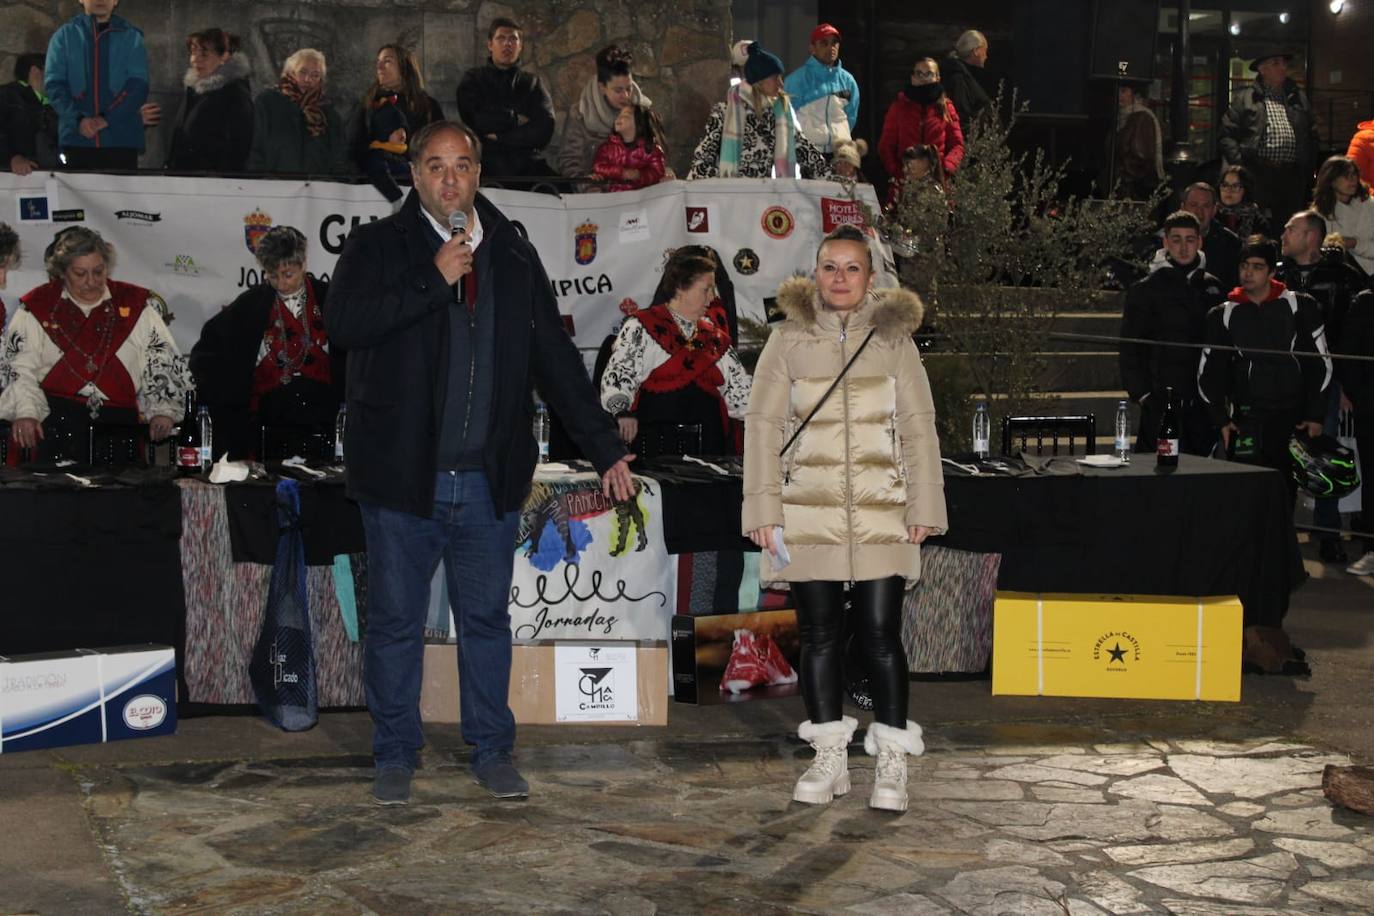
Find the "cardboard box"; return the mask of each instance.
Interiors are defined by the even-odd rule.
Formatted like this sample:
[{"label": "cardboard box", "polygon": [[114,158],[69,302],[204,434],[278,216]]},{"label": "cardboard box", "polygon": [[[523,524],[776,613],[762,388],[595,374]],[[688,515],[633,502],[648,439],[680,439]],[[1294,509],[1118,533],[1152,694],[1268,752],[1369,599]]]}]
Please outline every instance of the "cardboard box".
[{"label": "cardboard box", "polygon": [[[668,650],[665,645],[644,646],[631,642],[587,644],[579,642],[545,645],[514,645],[508,701],[518,724],[576,724],[667,725]],[[634,649],[635,718],[613,717],[609,711],[603,719],[585,710],[578,711],[566,693],[561,721],[557,680],[557,648],[561,645],[603,650],[603,654]],[[422,721],[441,723],[455,723],[461,720],[456,645],[451,643],[425,645],[421,703]],[[609,663],[591,666],[583,685],[602,694],[616,675]]]},{"label": "cardboard box", "polygon": [[176,686],[174,649],[165,646],[141,645],[0,658],[0,753],[172,734],[176,729]]},{"label": "cardboard box", "polygon": [[998,592],[994,606],[992,694],[1239,701],[1242,636],[1242,607],[1237,597],[1178,597]]},{"label": "cardboard box", "polygon": [[674,615],[672,623],[674,701],[702,705],[756,700],[798,695],[801,689],[797,678],[790,683],[771,685],[763,684],[737,693],[722,688],[722,681],[732,653],[737,631],[746,630],[752,633],[756,642],[767,639],[776,646],[795,674],[800,671],[800,638],[794,609],[785,609],[702,616]]}]

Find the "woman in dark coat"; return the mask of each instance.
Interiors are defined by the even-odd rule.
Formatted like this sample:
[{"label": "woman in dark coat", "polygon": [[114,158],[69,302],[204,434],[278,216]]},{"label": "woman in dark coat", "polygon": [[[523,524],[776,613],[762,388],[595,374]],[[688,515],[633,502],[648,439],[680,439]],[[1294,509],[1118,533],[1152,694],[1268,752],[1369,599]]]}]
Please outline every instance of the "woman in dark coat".
[{"label": "woman in dark coat", "polygon": [[[344,356],[329,343],[323,319],[328,285],[305,272],[306,240],[302,233],[289,226],[275,226],[258,243],[256,253],[265,281],[246,291],[205,324],[189,359],[199,401],[208,406],[215,426],[217,451],[228,451],[230,459],[290,457],[291,453],[323,460],[331,456],[334,424],[344,393]],[[270,455],[261,454],[264,442]]]},{"label": "woman in dark coat", "polygon": [[376,79],[364,94],[359,107],[350,122],[348,140],[353,165],[363,174],[372,174],[378,148],[373,142],[390,143],[390,135],[379,141],[378,111],[382,113],[381,120],[389,122],[393,117],[390,107],[400,108],[407,136],[412,136],[429,123],[444,119],[440,104],[425,91],[423,78],[410,51],[400,45],[388,44],[379,49],[376,62]]},{"label": "woman in dark coat", "polygon": [[166,167],[175,171],[212,172],[241,172],[252,142],[254,119],[253,103],[248,78],[251,67],[238,54],[241,39],[220,29],[208,29],[188,35],[187,44],[190,54],[190,64],[184,79],[186,93],[174,132]]},{"label": "woman in dark coat", "polygon": [[295,51],[284,62],[279,86],[262,91],[256,98],[252,147],[246,163],[246,171],[276,174],[330,175],[345,172],[347,151],[343,121],[323,95],[327,68],[324,53],[312,48]]}]

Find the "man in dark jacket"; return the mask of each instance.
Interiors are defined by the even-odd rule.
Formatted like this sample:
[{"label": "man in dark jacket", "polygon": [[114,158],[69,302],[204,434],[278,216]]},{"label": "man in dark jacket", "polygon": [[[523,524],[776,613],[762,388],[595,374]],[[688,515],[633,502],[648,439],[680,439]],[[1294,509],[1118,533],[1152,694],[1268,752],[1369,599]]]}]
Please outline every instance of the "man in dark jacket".
[{"label": "man in dark jacket", "polygon": [[1279,49],[1263,53],[1251,63],[1250,70],[1258,74],[1254,84],[1236,92],[1221,122],[1219,149],[1227,163],[1244,165],[1254,177],[1254,200],[1273,214],[1290,214],[1303,208],[1308,201],[1318,146],[1315,119],[1307,96],[1286,73],[1292,55]]},{"label": "man in dark jacket", "polygon": [[41,53],[25,53],[17,57],[14,69],[15,81],[0,88],[0,170],[7,170],[24,176],[36,169],[49,170],[57,168],[57,115],[43,93],[44,80],[43,71],[45,55]]},{"label": "man in dark jacket", "polygon": [[[1353,411],[1360,476],[1363,483],[1362,507],[1357,529],[1367,532],[1374,530],[1374,481],[1374,291],[1366,290],[1355,297],[1348,312],[1337,352],[1342,355],[1359,356],[1362,360],[1344,359],[1336,360],[1336,368],[1343,390],[1343,399]],[[1374,540],[1365,538],[1363,555],[1346,569],[1349,574],[1374,577]]]},{"label": "man in dark jacket", "polygon": [[986,37],[980,31],[968,30],[959,36],[953,50],[941,65],[942,81],[947,95],[954,104],[965,132],[971,129],[972,123],[992,104],[989,95],[970,68],[982,69],[986,64],[989,46]]},{"label": "man in dark jacket", "polygon": [[[1351,301],[1365,287],[1365,279],[1359,270],[1346,261],[1344,250],[1332,250],[1329,255],[1322,250],[1322,243],[1327,231],[1326,221],[1316,211],[1306,210],[1295,214],[1287,221],[1282,238],[1283,259],[1278,266],[1277,277],[1288,289],[1309,294],[1316,300],[1321,310],[1329,347],[1334,352],[1341,352],[1341,334]],[[1317,533],[1320,559],[1325,563],[1345,564],[1348,560],[1339,535],[1329,531]],[[1315,499],[1314,524],[1321,528],[1340,529],[1339,498]],[[1328,389],[1324,428],[1329,435],[1337,435],[1341,397],[1341,385],[1333,384]]]},{"label": "man in dark jacket", "polygon": [[519,68],[523,31],[517,23],[507,18],[495,18],[489,27],[488,46],[490,56],[487,64],[470,69],[463,77],[457,89],[457,103],[461,120],[479,135],[483,149],[483,168],[493,180],[517,177],[545,177],[557,175],[538,154],[550,142],[555,127],[554,112],[551,97],[539,78]]},{"label": "man in dark jacket", "polygon": [[1219,280],[1224,291],[1234,288],[1239,282],[1238,270],[1239,254],[1243,240],[1215,219],[1218,205],[1217,191],[1207,182],[1196,182],[1186,188],[1182,200],[1181,209],[1194,214],[1200,222],[1202,237],[1202,249],[1206,257],[1207,269]]},{"label": "man in dark jacket", "polygon": [[[1294,429],[1301,429],[1313,436],[1321,434],[1326,410],[1325,396],[1333,371],[1319,305],[1310,295],[1289,290],[1275,278],[1278,248],[1270,241],[1262,239],[1241,248],[1241,285],[1208,313],[1205,342],[1198,368],[1199,389],[1225,445],[1239,458],[1283,471],[1293,496],[1297,493],[1288,473],[1287,443]],[[1248,349],[1289,350],[1289,356],[1246,355]]]},{"label": "man in dark jacket", "polygon": [[398,214],[353,230],[333,274],[326,319],[331,341],[348,350],[347,490],[360,506],[367,543],[369,600],[364,651],[365,695],[374,724],[375,800],[382,805],[406,804],[422,740],[419,711],[423,629],[430,578],[443,557],[452,611],[457,622],[462,736],[473,746],[472,773],[495,797],[524,797],[529,788],[510,760],[516,726],[507,702],[511,660],[510,616],[507,609],[519,512],[530,485],[538,451],[532,432],[533,384],[556,411],[583,452],[603,475],[603,491],[619,500],[634,493],[627,455],[611,418],[601,409],[579,354],[567,335],[537,252],[493,205],[477,194],[482,143],[469,127],[442,120],[424,127],[409,144],[414,186]]},{"label": "man in dark jacket", "polygon": [[[1164,222],[1164,248],[1155,256],[1149,275],[1128,287],[1121,336],[1158,341],[1164,344],[1201,344],[1208,311],[1224,299],[1218,280],[1206,270],[1200,249],[1201,235],[1199,219],[1184,210],[1170,215]],[[1124,386],[1141,410],[1136,452],[1155,452],[1168,387],[1172,389],[1180,420],[1180,449],[1190,454],[1208,455],[1217,441],[1214,428],[1196,387],[1197,350],[1186,346],[1160,346],[1123,342],[1119,362]]]}]

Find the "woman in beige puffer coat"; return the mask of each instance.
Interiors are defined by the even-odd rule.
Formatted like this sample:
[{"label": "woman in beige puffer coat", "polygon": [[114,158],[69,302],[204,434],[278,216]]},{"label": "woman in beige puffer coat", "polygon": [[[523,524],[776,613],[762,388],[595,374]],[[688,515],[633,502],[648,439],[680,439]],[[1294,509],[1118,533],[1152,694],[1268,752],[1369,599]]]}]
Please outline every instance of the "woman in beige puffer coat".
[{"label": "woman in beige puffer coat", "polygon": [[[861,232],[843,226],[825,238],[818,252],[815,279],[795,278],[782,284],[777,300],[788,319],[774,330],[758,361],[746,420],[743,531],[763,549],[761,580],[791,582],[802,640],[802,688],[809,718],[798,731],[816,750],[816,760],[795,786],[794,800],[822,804],[850,790],[846,749],[858,722],[841,714],[844,586],[849,583],[849,600],[873,686],[875,721],[865,737],[865,750],[878,757],[871,807],[906,810],[906,755],[922,753],[921,727],[907,719],[908,676],[900,629],[904,585],[920,577],[920,541],[947,528],[934,407],[926,374],[911,336],[921,321],[921,300],[906,290],[873,291],[870,250]],[[784,453],[784,446],[814,409],[815,414]],[[843,367],[864,347],[842,378]],[[830,397],[821,399],[839,377]]]}]

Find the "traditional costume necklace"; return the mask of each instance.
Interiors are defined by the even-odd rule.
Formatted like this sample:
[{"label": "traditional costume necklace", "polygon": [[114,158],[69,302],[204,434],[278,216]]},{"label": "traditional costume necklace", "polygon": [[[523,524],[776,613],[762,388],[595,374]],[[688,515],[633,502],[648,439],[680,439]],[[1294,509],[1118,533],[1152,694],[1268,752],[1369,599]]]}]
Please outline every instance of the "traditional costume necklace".
[{"label": "traditional costume necklace", "polygon": [[301,340],[296,355],[291,355],[290,338],[285,326],[286,298],[297,298],[277,295],[274,307],[274,317],[268,337],[272,340],[271,348],[277,352],[277,364],[281,374],[281,383],[284,387],[295,377],[300,376],[302,368],[309,357],[313,342],[310,332],[311,324],[309,288],[304,287],[296,296],[303,297],[302,310],[299,320],[302,326]]},{"label": "traditional costume necklace", "polygon": [[[113,308],[106,307],[98,319],[101,323],[97,326],[98,340],[94,352],[88,351],[79,345],[76,340],[58,320],[51,321],[51,329],[57,331],[64,340],[57,343],[64,354],[73,350],[85,359],[84,367],[85,373],[84,380],[93,383],[113,355],[111,351],[116,322]],[[102,301],[88,314],[82,317],[89,322],[106,303]],[[74,299],[68,298],[75,307],[80,310]]]}]

